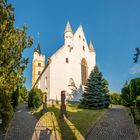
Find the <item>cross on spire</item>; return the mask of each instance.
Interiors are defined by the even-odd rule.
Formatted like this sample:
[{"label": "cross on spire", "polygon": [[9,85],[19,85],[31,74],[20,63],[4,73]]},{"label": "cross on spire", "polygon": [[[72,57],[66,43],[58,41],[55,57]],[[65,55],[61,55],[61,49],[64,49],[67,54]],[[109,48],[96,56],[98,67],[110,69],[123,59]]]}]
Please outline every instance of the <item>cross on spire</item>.
[{"label": "cross on spire", "polygon": [[140,55],[140,48],[136,48],[136,54],[134,54],[134,59],[133,57],[134,63],[137,63],[138,59]]},{"label": "cross on spire", "polygon": [[41,54],[40,43],[40,33],[38,31],[38,42],[37,46],[34,51],[39,53],[40,54]]},{"label": "cross on spire", "polygon": [[40,42],[40,33],[38,31],[38,45]]}]

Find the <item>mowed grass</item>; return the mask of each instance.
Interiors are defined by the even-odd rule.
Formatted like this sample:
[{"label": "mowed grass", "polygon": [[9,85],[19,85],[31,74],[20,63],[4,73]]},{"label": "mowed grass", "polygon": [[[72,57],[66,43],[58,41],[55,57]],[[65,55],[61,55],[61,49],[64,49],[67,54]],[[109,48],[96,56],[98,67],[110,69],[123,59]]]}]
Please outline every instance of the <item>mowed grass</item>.
[{"label": "mowed grass", "polygon": [[[81,109],[80,107],[79,109],[77,104],[67,104],[66,107],[68,118],[61,119],[60,116],[60,105],[48,106],[48,112],[53,112],[53,113],[55,116],[57,123],[58,126],[56,126],[57,130],[60,133],[61,137],[62,140],[64,139],[69,140],[82,140],[82,137],[84,137],[93,125],[98,121],[105,111],[106,109],[97,110]],[[37,111],[37,115],[41,115],[42,114],[38,112],[40,111]]]}]

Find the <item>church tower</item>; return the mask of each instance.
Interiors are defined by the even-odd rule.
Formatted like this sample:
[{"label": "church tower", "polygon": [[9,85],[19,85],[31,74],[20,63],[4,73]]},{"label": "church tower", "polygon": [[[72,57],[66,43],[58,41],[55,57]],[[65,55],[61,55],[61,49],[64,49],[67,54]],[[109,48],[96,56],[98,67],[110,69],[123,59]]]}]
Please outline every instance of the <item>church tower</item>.
[{"label": "church tower", "polygon": [[[40,43],[38,42],[37,48],[35,48],[33,56],[32,67],[32,87],[33,87],[36,81],[44,68],[45,64],[45,56],[41,54]],[[39,87],[41,85],[38,85],[38,89]]]},{"label": "church tower", "polygon": [[66,47],[72,48],[73,46],[73,34],[69,21],[68,21],[66,25],[66,27],[64,33],[64,42],[65,46],[68,46]]}]

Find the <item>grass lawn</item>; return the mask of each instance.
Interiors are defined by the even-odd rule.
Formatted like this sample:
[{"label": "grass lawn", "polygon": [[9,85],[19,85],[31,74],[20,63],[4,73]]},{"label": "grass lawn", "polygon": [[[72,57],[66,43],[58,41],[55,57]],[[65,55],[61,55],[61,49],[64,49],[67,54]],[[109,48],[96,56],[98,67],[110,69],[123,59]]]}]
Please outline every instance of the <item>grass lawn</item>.
[{"label": "grass lawn", "polygon": [[[55,124],[59,125],[56,127],[58,132],[59,132],[61,136],[61,139],[72,140],[78,140],[76,139],[82,140],[82,139],[93,125],[97,122],[105,111],[105,109],[99,110],[80,109],[79,109],[76,104],[67,104],[66,109],[67,107],[67,110],[68,118],[61,119],[59,118],[60,110],[60,105],[55,105],[54,107],[50,106],[48,106],[48,113],[51,112],[53,112],[53,118],[55,118]],[[36,116],[40,116],[41,115],[40,111],[41,111],[40,107],[35,114]],[[49,120],[51,119],[46,119]]]}]

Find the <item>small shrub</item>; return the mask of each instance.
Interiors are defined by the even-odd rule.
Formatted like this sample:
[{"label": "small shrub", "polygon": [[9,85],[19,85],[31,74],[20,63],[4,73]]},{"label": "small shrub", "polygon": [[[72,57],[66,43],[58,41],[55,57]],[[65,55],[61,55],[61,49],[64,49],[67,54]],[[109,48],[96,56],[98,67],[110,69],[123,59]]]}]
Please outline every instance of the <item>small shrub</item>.
[{"label": "small shrub", "polygon": [[12,107],[10,98],[6,95],[5,94],[1,94],[0,97],[0,117],[2,120],[2,127],[5,128],[7,127],[12,118],[13,114],[13,107]]},{"label": "small shrub", "polygon": [[16,91],[13,92],[12,97],[12,105],[14,109],[18,106],[19,100],[19,89],[17,87]]},{"label": "small shrub", "polygon": [[25,102],[21,96],[19,96],[19,103],[24,103]]},{"label": "small shrub", "polygon": [[19,100],[21,100],[21,102],[27,102],[28,100],[28,89],[27,91],[26,87],[22,87],[20,90],[20,98],[23,98]]},{"label": "small shrub", "polygon": [[121,97],[119,93],[113,93],[111,94],[110,95],[110,100],[111,104],[121,104]]},{"label": "small shrub", "polygon": [[33,107],[37,108],[42,104],[43,94],[41,90],[39,89],[36,88],[32,89],[29,93],[28,101],[28,105],[29,107]]},{"label": "small shrub", "polygon": [[13,109],[11,105],[12,104],[7,104],[3,109],[2,113],[1,111],[2,120],[3,118],[2,125],[5,129],[6,128],[11,120],[13,115]]},{"label": "small shrub", "polygon": [[136,107],[140,108],[140,96],[138,96],[135,102],[136,103]]}]

